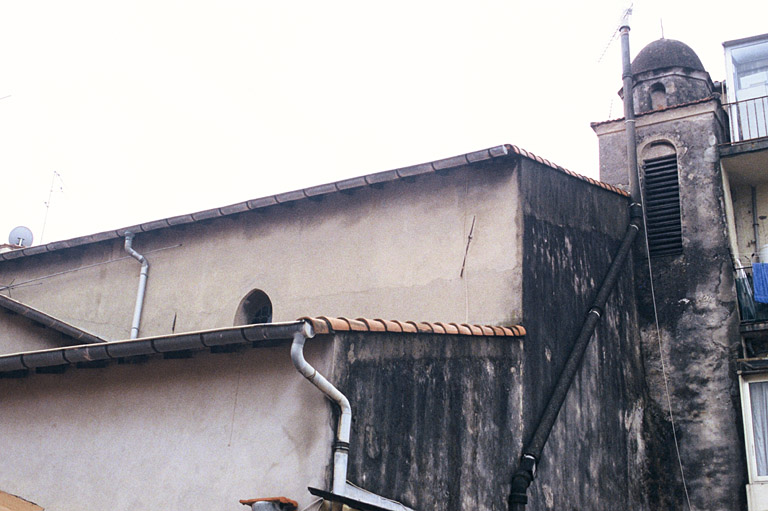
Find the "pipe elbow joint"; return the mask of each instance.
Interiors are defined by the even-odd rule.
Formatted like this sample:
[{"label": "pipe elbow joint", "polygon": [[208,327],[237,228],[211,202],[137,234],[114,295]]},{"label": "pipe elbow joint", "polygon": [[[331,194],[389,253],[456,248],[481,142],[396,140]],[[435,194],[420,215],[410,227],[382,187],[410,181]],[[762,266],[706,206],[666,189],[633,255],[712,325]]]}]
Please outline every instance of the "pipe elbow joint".
[{"label": "pipe elbow joint", "polygon": [[510,494],[508,500],[509,507],[512,508],[512,504],[527,504],[528,499],[527,496],[527,491],[533,479],[533,477],[531,473],[524,470],[518,470],[512,478]]},{"label": "pipe elbow joint", "polygon": [[536,467],[536,458],[530,454],[524,454],[520,461],[519,468],[512,477],[510,493],[508,500],[509,509],[513,509],[513,504],[527,504],[527,490],[534,478]]}]

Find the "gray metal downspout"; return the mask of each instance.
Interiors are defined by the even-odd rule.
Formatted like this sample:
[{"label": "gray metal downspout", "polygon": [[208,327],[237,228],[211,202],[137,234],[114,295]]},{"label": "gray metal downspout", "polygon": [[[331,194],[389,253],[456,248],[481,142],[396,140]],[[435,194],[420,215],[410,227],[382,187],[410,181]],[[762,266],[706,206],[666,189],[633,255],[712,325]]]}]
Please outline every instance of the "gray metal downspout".
[{"label": "gray metal downspout", "polygon": [[127,231],[125,234],[125,251],[134,258],[141,263],[141,268],[137,295],[130,336],[130,340],[138,338],[139,328],[141,320],[142,311],[146,289],[149,266],[147,259],[132,248],[134,233]]},{"label": "gray metal downspout", "polygon": [[350,403],[347,398],[320,373],[305,360],[303,353],[305,338],[314,336],[314,332],[310,323],[305,323],[303,328],[293,334],[293,342],[291,348],[291,360],[298,371],[330,399],[340,407],[341,413],[337,428],[336,440],[333,447],[334,455],[332,489],[331,493],[309,488],[310,493],[320,496],[324,499],[346,504],[352,508],[387,511],[414,511],[398,502],[381,496],[347,482],[348,457],[352,418]]},{"label": "gray metal downspout", "polygon": [[636,136],[636,125],[633,98],[633,77],[631,69],[630,51],[629,44],[629,27],[626,23],[620,28],[622,51],[622,62],[623,98],[628,165],[630,193],[633,203],[638,204],[642,204],[642,197],[639,179],[637,151]]},{"label": "gray metal downspout", "polygon": [[351,425],[351,407],[347,398],[310,364],[305,359],[303,353],[304,344],[307,337],[313,337],[314,333],[310,325],[305,323],[305,328],[298,332],[294,333],[291,349],[291,360],[298,371],[330,399],[339,405],[341,413],[337,429],[337,439],[334,445],[334,459],[332,493],[339,495],[345,495]]},{"label": "gray metal downspout", "polygon": [[518,467],[512,479],[508,505],[510,511],[524,511],[527,500],[527,490],[533,479],[540,456],[572,382],[579,368],[590,339],[602,316],[606,302],[618,279],[619,273],[643,224],[644,215],[638,168],[634,107],[633,102],[633,76],[631,70],[628,17],[631,13],[631,8],[625,12],[624,24],[620,27],[622,51],[622,69],[625,123],[631,203],[630,208],[630,222],[621,245],[602,284],[575,343],[534,433],[524,449]]},{"label": "gray metal downspout", "polygon": [[759,260],[760,243],[759,240],[759,225],[758,218],[757,205],[756,188],[753,186],[751,186],[751,199],[753,222],[753,229],[755,241],[755,254],[758,255],[758,262],[763,263],[768,261]]}]

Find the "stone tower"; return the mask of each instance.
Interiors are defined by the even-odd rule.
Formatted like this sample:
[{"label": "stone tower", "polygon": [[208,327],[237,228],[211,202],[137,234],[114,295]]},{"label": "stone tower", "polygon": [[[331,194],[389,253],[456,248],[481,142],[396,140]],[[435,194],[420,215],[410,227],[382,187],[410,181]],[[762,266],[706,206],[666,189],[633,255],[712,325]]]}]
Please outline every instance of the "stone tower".
[{"label": "stone tower", "polygon": [[[661,38],[642,49],[632,63],[633,88],[637,133],[637,150],[645,210],[648,253],[642,236],[635,250],[635,279],[646,373],[654,409],[646,412],[646,426],[668,434],[668,446],[647,445],[651,463],[652,492],[658,492],[658,508],[687,509],[670,419],[671,408],[688,495],[694,509],[723,510],[744,509],[745,470],[739,431],[738,390],[733,362],[739,341],[736,299],[726,226],[718,146],[727,140],[727,124],[716,88],[695,52],[682,42]],[[599,140],[601,180],[628,189],[624,119],[592,123]],[[654,311],[658,312],[658,336]]]}]

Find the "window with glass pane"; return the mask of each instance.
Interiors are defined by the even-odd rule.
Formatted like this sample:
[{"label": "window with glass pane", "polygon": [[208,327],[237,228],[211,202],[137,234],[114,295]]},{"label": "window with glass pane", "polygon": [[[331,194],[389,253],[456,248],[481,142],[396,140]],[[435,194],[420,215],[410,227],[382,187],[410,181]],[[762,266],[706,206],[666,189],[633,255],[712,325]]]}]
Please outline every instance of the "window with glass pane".
[{"label": "window with glass pane", "polygon": [[749,384],[749,391],[751,406],[752,420],[756,467],[758,477],[768,476],[768,381],[754,382]]}]

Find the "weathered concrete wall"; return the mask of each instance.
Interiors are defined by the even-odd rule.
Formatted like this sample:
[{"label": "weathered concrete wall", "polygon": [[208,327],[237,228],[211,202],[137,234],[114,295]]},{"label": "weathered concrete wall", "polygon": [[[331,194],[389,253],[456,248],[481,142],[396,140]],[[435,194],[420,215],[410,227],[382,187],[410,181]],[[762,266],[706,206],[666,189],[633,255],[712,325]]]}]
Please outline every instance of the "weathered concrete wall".
[{"label": "weathered concrete wall", "polygon": [[[642,425],[646,399],[636,315],[631,265],[628,261],[609,300],[604,314],[546,445],[530,494],[529,509],[646,509],[647,505],[643,479],[646,474],[645,444]],[[524,437],[532,435],[592,303],[625,234],[628,224],[628,199],[602,190],[581,196],[579,201],[562,201],[578,183],[568,177],[542,173],[534,163],[522,166],[520,187],[523,192],[524,245],[523,282],[523,321],[528,333],[524,347]],[[521,451],[510,451],[510,459],[515,461]]]},{"label": "weathered concrete wall", "polygon": [[[239,302],[252,290],[258,287],[270,296],[274,310],[273,321],[293,320],[304,315],[360,316],[489,324],[513,324],[520,318],[520,237],[517,226],[517,191],[512,159],[453,170],[444,175],[435,174],[386,184],[381,187],[329,195],[319,202],[310,200],[136,235],[134,246],[151,264],[141,331],[142,337],[183,331],[232,326]],[[123,339],[129,336],[140,266],[123,251],[122,241],[112,241],[0,263],[3,284],[17,283],[106,261],[114,262],[38,281],[36,285],[13,288],[14,298],[107,339]],[[459,276],[473,218],[475,225],[463,279]]]},{"label": "weathered concrete wall", "polygon": [[[302,509],[315,499],[306,491],[307,485],[327,488],[334,426],[329,405],[320,392],[292,368],[288,343],[271,348],[248,349],[242,352],[217,354],[199,353],[189,359],[165,360],[156,357],[142,363],[116,364],[96,369],[70,369],[63,374],[39,374],[20,379],[0,379],[0,412],[2,427],[0,438],[0,489],[33,501],[47,509],[61,511],[92,509],[132,510],[139,509],[194,509],[229,510],[240,508],[239,499],[284,495],[298,501]],[[332,347],[328,340],[313,339],[307,342],[306,357],[321,371],[330,371]]]},{"label": "weathered concrete wall", "polygon": [[681,68],[677,68],[673,71],[667,68],[659,70],[653,70],[635,75],[635,84],[633,88],[633,98],[635,114],[649,112],[655,109],[652,103],[652,93],[654,86],[660,85],[664,86],[665,106],[680,105],[711,96],[712,90],[712,84],[707,72],[699,71],[694,71]]},{"label": "weathered concrete wall", "polygon": [[[683,254],[653,258],[653,280],[658,308],[662,351],[656,334],[647,261],[638,245],[635,271],[647,377],[656,409],[652,415],[662,420],[670,438],[670,448],[659,455],[659,494],[668,496],[668,506],[679,508],[684,505],[684,495],[680,486],[680,472],[671,442],[671,429],[661,359],[665,362],[683,467],[692,505],[696,509],[735,510],[744,508],[745,465],[739,430],[738,391],[734,362],[739,340],[735,292],[728,246],[717,145],[724,141],[723,124],[717,101],[710,102],[639,117],[637,125],[639,155],[652,143],[663,141],[675,146],[678,158]],[[626,182],[626,148],[621,122],[596,127],[600,140],[601,178],[614,184]]]},{"label": "weathered concrete wall", "polygon": [[483,338],[437,335],[392,334],[386,335],[368,333],[337,336],[336,372],[340,387],[350,400],[354,417],[350,455],[350,481],[383,496],[396,499],[417,510],[438,509],[505,509],[510,467],[510,451],[519,450],[521,415],[522,385],[521,340],[505,338]]}]

